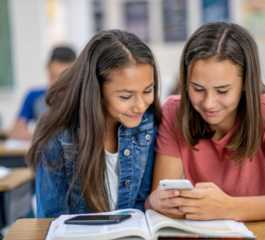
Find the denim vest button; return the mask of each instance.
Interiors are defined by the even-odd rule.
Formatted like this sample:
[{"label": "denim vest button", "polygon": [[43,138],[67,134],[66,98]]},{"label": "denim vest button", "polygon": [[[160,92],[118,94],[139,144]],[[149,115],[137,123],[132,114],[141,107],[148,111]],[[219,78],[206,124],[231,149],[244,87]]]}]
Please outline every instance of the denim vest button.
[{"label": "denim vest button", "polygon": [[123,154],[126,156],[129,156],[130,155],[130,151],[131,150],[128,149],[124,150]]},{"label": "denim vest button", "polygon": [[150,134],[146,134],[145,138],[147,139],[145,140],[150,140],[151,138]]},{"label": "denim vest button", "polygon": [[129,185],[131,181],[129,179],[125,181],[124,184],[125,186]]}]

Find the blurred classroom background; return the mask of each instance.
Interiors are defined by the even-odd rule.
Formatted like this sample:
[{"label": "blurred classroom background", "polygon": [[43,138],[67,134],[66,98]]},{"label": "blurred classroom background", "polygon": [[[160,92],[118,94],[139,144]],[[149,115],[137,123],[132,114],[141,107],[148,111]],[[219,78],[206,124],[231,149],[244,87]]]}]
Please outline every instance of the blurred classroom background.
[{"label": "blurred classroom background", "polygon": [[0,129],[9,130],[15,122],[26,94],[31,89],[45,87],[47,83],[47,75],[46,66],[52,47],[66,44],[72,47],[78,54],[95,33],[101,30],[117,28],[127,30],[136,34],[150,46],[156,57],[160,68],[161,80],[161,97],[162,103],[176,86],[178,77],[180,57],[186,40],[196,29],[204,23],[212,21],[223,20],[238,23],[248,28],[254,36],[259,46],[263,69],[265,54],[265,0],[259,0],[99,0],[95,1],[90,0],[0,0],[0,112],[1,120]]},{"label": "blurred classroom background", "polygon": [[[240,24],[249,29],[258,43],[261,58],[262,74],[264,82],[265,42],[265,0],[259,0],[0,0],[0,131],[8,132],[15,123],[26,95],[30,90],[44,88],[48,86],[47,65],[52,49],[57,46],[64,45],[72,47],[78,55],[94,34],[104,29],[110,29],[117,28],[126,30],[134,33],[147,43],[153,51],[157,59],[160,70],[161,80],[161,104],[176,88],[178,78],[181,53],[187,39],[198,27],[207,22],[223,20]],[[23,185],[24,192],[32,187],[24,184],[31,182],[31,175],[24,169],[21,173],[13,171],[13,177],[0,179],[0,230],[2,220],[2,227],[9,224],[17,218],[27,216],[26,211],[30,211],[29,204],[19,216],[17,207],[30,201],[31,193],[25,193],[23,198],[16,197],[13,202],[11,193]],[[4,150],[0,141],[0,166],[13,167],[26,167],[23,162],[26,150],[10,152]],[[1,189],[1,185],[6,184],[10,179],[17,184],[11,185],[10,189],[5,186]],[[5,195],[8,191],[10,199],[5,201],[10,203],[8,207],[3,205]],[[11,161],[17,161],[15,165],[10,165]],[[6,215],[1,217],[4,211]],[[18,177],[21,181],[19,184]]]}]

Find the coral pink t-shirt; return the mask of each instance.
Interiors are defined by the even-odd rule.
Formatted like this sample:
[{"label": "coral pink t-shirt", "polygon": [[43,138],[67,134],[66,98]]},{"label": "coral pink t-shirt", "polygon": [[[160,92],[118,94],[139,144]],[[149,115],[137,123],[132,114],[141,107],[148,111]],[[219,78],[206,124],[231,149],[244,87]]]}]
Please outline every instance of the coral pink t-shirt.
[{"label": "coral pink t-shirt", "polygon": [[[250,159],[245,159],[242,165],[232,165],[232,161],[226,158],[226,156],[231,156],[231,152],[225,148],[235,131],[237,126],[236,124],[220,141],[215,141],[213,138],[209,139],[201,139],[195,147],[198,151],[192,150],[184,140],[179,131],[177,134],[177,140],[174,135],[176,122],[180,104],[180,96],[170,96],[163,107],[163,120],[158,129],[157,142],[155,150],[157,153],[182,159],[183,162],[185,178],[190,180],[194,186],[197,182],[213,182],[227,194],[231,196],[258,196],[265,195],[265,143],[264,138],[261,146],[250,163]],[[265,114],[265,108],[263,104],[262,110],[263,118]],[[265,97],[263,94],[262,102],[265,102]]]}]

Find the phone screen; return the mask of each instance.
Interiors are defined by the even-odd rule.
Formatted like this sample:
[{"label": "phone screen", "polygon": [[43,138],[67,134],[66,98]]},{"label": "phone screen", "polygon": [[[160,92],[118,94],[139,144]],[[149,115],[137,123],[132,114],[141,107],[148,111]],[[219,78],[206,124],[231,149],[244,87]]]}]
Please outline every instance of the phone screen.
[{"label": "phone screen", "polygon": [[71,224],[90,225],[94,225],[107,224],[111,224],[118,223],[125,220],[130,218],[132,216],[130,215],[81,215],[67,220],[63,223],[67,224]]},{"label": "phone screen", "polygon": [[85,221],[96,220],[119,220],[124,218],[124,215],[81,215],[83,216],[79,216],[69,219],[69,221],[77,221],[81,220]]}]

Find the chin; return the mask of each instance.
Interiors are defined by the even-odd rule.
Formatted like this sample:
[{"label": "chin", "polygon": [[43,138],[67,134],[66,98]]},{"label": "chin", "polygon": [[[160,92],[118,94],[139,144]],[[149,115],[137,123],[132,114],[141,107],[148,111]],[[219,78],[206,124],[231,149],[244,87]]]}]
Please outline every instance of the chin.
[{"label": "chin", "polygon": [[206,123],[207,122],[209,124],[218,124],[220,121],[217,119],[215,118],[214,120],[214,117],[202,116],[202,117]]},{"label": "chin", "polygon": [[217,125],[221,123],[221,121],[220,120],[212,119],[204,119],[207,123],[213,125]]},{"label": "chin", "polygon": [[129,128],[133,128],[139,126],[139,124],[142,122],[140,121],[134,121],[136,122],[127,123],[129,122],[123,123],[122,123],[125,127]]}]

